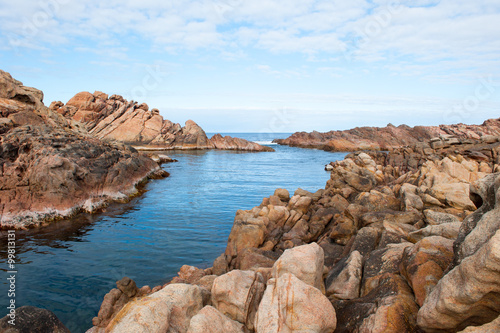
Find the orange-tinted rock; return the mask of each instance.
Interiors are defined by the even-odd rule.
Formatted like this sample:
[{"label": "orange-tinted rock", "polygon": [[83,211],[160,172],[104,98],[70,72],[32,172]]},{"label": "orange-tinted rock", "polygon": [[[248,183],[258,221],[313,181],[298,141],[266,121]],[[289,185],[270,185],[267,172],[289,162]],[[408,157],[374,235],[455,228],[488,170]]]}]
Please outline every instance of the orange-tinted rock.
[{"label": "orange-tinted rock", "polygon": [[[43,94],[36,89],[24,87],[7,73],[0,71],[0,170],[0,205],[1,227],[23,228],[38,225],[44,221],[70,216],[80,211],[95,211],[111,200],[127,200],[130,196],[139,193],[135,185],[154,175],[167,174],[150,158],[140,155],[134,150],[118,144],[104,142],[91,136],[76,123],[45,107],[42,102]],[[75,97],[72,103],[87,105],[94,97],[88,94],[83,94]]]}]

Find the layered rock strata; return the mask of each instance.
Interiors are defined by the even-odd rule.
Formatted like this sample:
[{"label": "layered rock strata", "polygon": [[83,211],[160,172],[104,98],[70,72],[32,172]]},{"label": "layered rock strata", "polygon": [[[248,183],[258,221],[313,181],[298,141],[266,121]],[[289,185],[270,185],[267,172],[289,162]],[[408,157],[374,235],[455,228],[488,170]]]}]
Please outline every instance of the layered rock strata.
[{"label": "layered rock strata", "polygon": [[487,120],[482,125],[469,125],[459,124],[455,125],[423,126],[410,127],[406,125],[394,126],[390,124],[384,128],[374,127],[358,127],[353,129],[341,131],[333,131],[322,133],[314,131],[310,133],[304,132],[297,132],[285,139],[277,139],[273,141],[285,145],[307,148],[313,148],[334,151],[381,150],[386,150],[404,147],[409,147],[419,144],[423,147],[435,149],[448,147],[462,143],[469,143],[475,141],[486,141],[491,140],[495,141],[500,134],[500,118]]},{"label": "layered rock strata", "polygon": [[188,120],[183,127],[166,119],[161,116],[158,109],[150,109],[146,103],[139,104],[133,101],[128,101],[119,95],[108,95],[102,92],[97,91],[92,94],[88,92],[79,92],[64,105],[61,101],[51,103],[50,109],[69,119],[80,122],[91,134],[100,139],[107,140],[112,140],[128,144],[141,145],[147,145],[156,149],[214,149],[256,151],[273,151],[271,147],[264,146],[242,139],[227,136],[215,135],[209,139],[203,129],[192,120]]},{"label": "layered rock strata", "polygon": [[123,201],[138,193],[137,185],[150,178],[164,177],[168,175],[155,161],[122,144],[103,141],[91,135],[77,122],[66,118],[44,106],[42,92],[34,88],[26,87],[5,72],[0,71],[0,227],[5,228],[24,228],[39,225],[44,222],[73,215],[81,211],[93,212],[110,201]]}]

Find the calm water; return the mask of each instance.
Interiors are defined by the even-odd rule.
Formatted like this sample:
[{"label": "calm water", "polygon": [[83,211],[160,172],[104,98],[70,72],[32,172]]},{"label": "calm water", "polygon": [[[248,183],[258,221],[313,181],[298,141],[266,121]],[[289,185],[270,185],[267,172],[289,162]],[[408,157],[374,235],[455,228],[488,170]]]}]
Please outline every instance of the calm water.
[{"label": "calm water", "polygon": [[[299,187],[313,192],[324,187],[329,175],[324,169],[324,165],[334,160],[343,159],[344,154],[273,145],[275,153],[247,153],[220,151],[168,152],[171,157],[178,159],[178,163],[166,164],[162,167],[172,175],[167,179],[151,181],[146,187],[147,192],[142,196],[122,205],[114,205],[102,214],[91,216],[83,215],[72,221],[59,222],[37,231],[17,232],[18,272],[17,277],[16,306],[31,305],[52,310],[73,333],[85,332],[91,325],[91,318],[96,316],[104,295],[124,276],[134,279],[139,286],[146,285],[155,286],[165,283],[175,275],[183,264],[210,267],[214,259],[224,251],[235,213],[237,209],[249,209],[260,204],[263,198],[272,194],[277,187],[286,188],[292,193]],[[7,281],[2,277],[0,296],[0,318],[7,314]],[[238,134],[237,136],[256,141],[270,141],[270,138],[285,137],[289,135]],[[6,277],[6,241],[4,235],[0,239],[0,268]]]}]

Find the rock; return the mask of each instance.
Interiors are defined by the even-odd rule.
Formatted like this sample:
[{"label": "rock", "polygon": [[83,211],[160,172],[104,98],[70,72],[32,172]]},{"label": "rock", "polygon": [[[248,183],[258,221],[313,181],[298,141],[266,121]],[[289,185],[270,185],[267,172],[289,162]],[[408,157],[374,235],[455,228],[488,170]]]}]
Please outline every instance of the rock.
[{"label": "rock", "polygon": [[197,286],[182,284],[170,284],[161,290],[143,298],[129,302],[113,319],[106,328],[106,332],[113,333],[137,333],[146,332],[150,333],[157,332],[173,332],[187,332],[191,318],[203,308],[203,299],[201,289]]},{"label": "rock", "polygon": [[273,277],[278,278],[284,274],[291,273],[301,280],[305,283],[324,291],[323,275],[324,259],[324,253],[322,248],[316,243],[313,243],[286,250],[276,262],[273,267]]},{"label": "rock", "polygon": [[360,288],[363,266],[363,258],[358,251],[353,251],[349,256],[339,261],[328,274],[326,281],[326,296],[333,296],[339,299],[352,299],[360,297]]},{"label": "rock", "polygon": [[227,258],[235,258],[244,248],[257,248],[263,243],[267,233],[267,229],[266,225],[269,221],[260,216],[256,215],[250,211],[244,211],[238,210],[228,239],[228,244],[225,253]]},{"label": "rock", "polygon": [[218,258],[215,259],[213,266],[213,274],[216,275],[221,275],[225,274],[228,270],[228,264],[226,260],[225,254],[221,254]]},{"label": "rock", "polygon": [[424,228],[410,233],[407,239],[413,242],[417,242],[422,239],[426,237],[433,236],[439,236],[450,239],[454,240],[457,238],[462,222],[455,222],[453,223],[449,223],[437,225],[430,225]]},{"label": "rock", "polygon": [[459,218],[451,214],[434,211],[429,209],[424,211],[426,222],[431,225],[438,225],[448,223],[454,223],[461,222]]},{"label": "rock", "polygon": [[[48,310],[38,308],[31,306],[23,306],[15,309],[15,320],[13,321],[14,325],[8,322],[13,319],[8,315],[0,319],[0,332],[7,333],[41,332],[46,333],[70,333],[69,329],[67,329],[61,321],[57,318],[55,314]],[[0,88],[2,83],[0,80]]]},{"label": "rock", "polygon": [[178,273],[178,276],[172,279],[172,283],[183,283],[194,284],[198,281],[204,276],[205,276],[205,271],[196,267],[187,265],[183,265]]},{"label": "rock", "polygon": [[472,196],[479,205],[479,209],[465,219],[462,224],[455,245],[455,252],[454,265],[459,264],[462,260],[478,251],[500,228],[500,174],[496,173],[488,176],[478,181],[471,186],[471,190]]},{"label": "rock", "polygon": [[289,194],[288,190],[284,189],[276,189],[274,193],[275,196],[279,197],[280,200],[284,202],[288,202],[290,198],[290,194]]},{"label": "rock", "polygon": [[189,329],[188,328],[187,333],[198,333],[202,332],[207,333],[244,333],[243,326],[242,324],[228,318],[215,308],[211,306],[206,306],[197,314],[191,318]]},{"label": "rock", "polygon": [[446,270],[453,258],[453,241],[439,236],[432,236],[423,239],[411,247],[407,247],[404,252],[401,264],[401,273],[408,281],[414,292],[417,304],[421,306],[434,287],[443,276]]},{"label": "rock", "polygon": [[[0,74],[0,119],[5,119],[0,126],[0,166],[3,171],[0,177],[1,190],[0,195],[0,226],[4,228],[26,228],[36,226],[48,221],[71,216],[81,211],[94,212],[105,206],[109,201],[124,201],[138,193],[136,186],[149,178],[169,175],[150,158],[140,155],[132,149],[119,144],[106,142],[94,138],[84,129],[43,105],[41,92],[33,88],[25,87],[2,70]],[[83,103],[87,103],[88,96],[79,96]]]},{"label": "rock", "polygon": [[469,326],[476,326],[488,323],[496,319],[500,313],[500,285],[497,281],[500,281],[500,231],[497,231],[494,236],[475,253],[462,260],[460,264],[444,276],[426,299],[418,314],[418,325],[428,332],[439,330],[452,331],[462,330]]},{"label": "rock", "polygon": [[[486,121],[481,125],[456,125],[422,126],[411,127],[403,125],[397,127],[389,126],[381,128],[373,127],[358,127],[353,129],[342,131],[332,131],[324,133],[314,132],[310,133],[302,132],[297,132],[285,139],[278,139],[273,141],[279,144],[300,147],[322,149],[328,151],[345,151],[350,152],[360,150],[387,150],[400,147],[411,146],[432,140],[430,144],[433,149],[437,149],[446,147],[468,139],[474,139],[482,137],[489,142],[494,141],[486,136],[497,136],[500,131],[500,121],[497,119],[491,119]],[[454,137],[439,138],[451,132],[454,133]]]},{"label": "rock", "polygon": [[364,267],[362,283],[361,296],[365,296],[372,290],[378,287],[388,273],[399,273],[403,254],[406,248],[414,245],[410,243],[403,243],[401,244],[390,244],[384,248],[376,250],[370,253],[365,262]]},{"label": "rock", "polygon": [[259,151],[272,152],[275,150],[270,147],[261,145],[254,142],[248,141],[244,139],[229,137],[231,136],[224,136],[224,137],[220,134],[216,134],[210,139],[210,143],[217,149],[228,150],[253,151]]},{"label": "rock", "polygon": [[432,196],[438,199],[443,202],[445,202],[452,207],[459,209],[468,210],[475,210],[476,208],[473,202],[469,198],[469,184],[463,183],[444,183],[435,185],[431,188],[431,192]]},{"label": "rock", "polygon": [[205,290],[211,291],[215,280],[217,277],[217,275],[206,275],[204,276],[194,283],[195,284],[201,287],[207,289]]},{"label": "rock", "polygon": [[285,273],[278,278],[269,280],[264,296],[260,304],[257,315],[255,319],[255,331],[259,333],[293,332],[330,333],[334,332],[336,325],[336,315],[333,307],[326,297],[317,289],[303,282],[293,275],[289,273]]},{"label": "rock", "polygon": [[379,285],[363,297],[351,300],[332,300],[337,314],[337,328],[335,332],[343,333],[358,332],[390,333],[411,332],[419,332],[416,321],[416,316],[418,311],[418,307],[414,300],[412,292],[408,285],[401,276],[389,273],[387,273],[381,280]]},{"label": "rock", "polygon": [[261,274],[253,271],[248,271],[234,270],[215,279],[212,288],[212,305],[223,314],[234,320],[244,324],[250,330],[254,329],[254,321],[256,312],[265,289],[264,279]]},{"label": "rock", "polygon": [[360,252],[361,256],[365,257],[371,253],[377,246],[380,239],[381,234],[381,230],[379,228],[371,227],[365,227],[360,229],[354,239],[351,249],[351,251],[356,251]]},{"label": "rock", "polygon": [[260,249],[252,248],[248,248],[243,250],[238,257],[239,264],[236,265],[238,269],[245,270],[256,270],[260,268],[271,268],[279,257],[277,253]]},{"label": "rock", "polygon": [[462,331],[458,332],[461,333],[498,333],[500,330],[500,315],[498,318],[489,323],[479,326],[471,326]]}]

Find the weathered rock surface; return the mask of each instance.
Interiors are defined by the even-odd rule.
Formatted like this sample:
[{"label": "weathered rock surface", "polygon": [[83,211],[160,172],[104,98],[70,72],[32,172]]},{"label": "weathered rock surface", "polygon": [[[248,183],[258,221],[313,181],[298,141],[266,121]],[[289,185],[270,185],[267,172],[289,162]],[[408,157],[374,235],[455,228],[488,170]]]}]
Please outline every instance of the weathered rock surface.
[{"label": "weathered rock surface", "polygon": [[496,142],[496,137],[500,136],[500,119],[491,119],[486,121],[481,125],[469,125],[459,124],[455,125],[423,126],[410,127],[406,125],[401,125],[397,127],[390,125],[384,128],[372,127],[358,127],[350,130],[340,131],[333,131],[322,133],[314,131],[310,133],[302,132],[297,132],[285,139],[278,139],[274,141],[280,144],[308,148],[314,148],[332,151],[380,150],[388,150],[392,148],[399,148],[429,141],[431,143],[426,147],[434,149],[448,147],[459,143],[463,140],[473,139],[475,140],[491,135]]},{"label": "weathered rock surface", "polygon": [[136,186],[150,177],[154,178],[169,175],[149,158],[138,154],[135,150],[119,144],[106,143],[89,135],[77,122],[69,120],[43,106],[43,93],[33,88],[24,87],[20,82],[15,80],[6,72],[0,71],[0,203],[1,227],[20,228],[35,226],[52,219],[70,216],[80,211],[93,212],[110,201],[116,200],[123,201],[138,193]]},{"label": "weathered rock surface", "polygon": [[332,296],[339,299],[354,299],[360,297],[360,290],[363,268],[363,258],[358,251],[353,251],[348,258],[346,257],[339,261],[329,273],[326,279],[326,296]]},{"label": "weathered rock surface", "polygon": [[336,316],[335,311],[332,305],[328,300],[318,289],[303,282],[293,275],[289,273],[285,273],[277,279],[272,279],[268,281],[268,285],[258,311],[255,321],[255,332],[260,333],[295,332],[326,333],[333,333],[336,327]]},{"label": "weathered rock surface", "polygon": [[190,325],[187,333],[244,333],[243,324],[237,322],[225,316],[219,311],[215,308],[211,306],[206,306],[197,314],[191,318]]},{"label": "weathered rock surface", "polygon": [[18,333],[33,332],[56,333],[70,333],[70,332],[51,311],[30,306],[23,306],[16,309],[15,315],[14,326],[8,322],[14,318],[7,316],[0,319],[0,332],[5,333]]},{"label": "weathered rock surface", "polygon": [[428,332],[441,331],[456,331],[464,329],[469,326],[481,325],[492,321],[500,315],[500,230],[493,237],[475,253],[464,259],[461,263],[442,278],[427,298],[418,314],[418,325]]},{"label": "weathered rock surface", "polygon": [[253,271],[248,271],[234,270],[215,279],[212,288],[212,305],[223,314],[234,320],[244,324],[251,331],[254,327],[254,319],[261,299],[265,289],[264,279],[261,274]]},{"label": "weathered rock surface", "polygon": [[161,290],[150,295],[130,302],[113,318],[106,328],[106,332],[115,333],[138,333],[142,332],[155,333],[183,333],[187,332],[192,317],[200,311],[204,307],[202,292],[200,287],[186,284],[170,284]]},{"label": "weathered rock surface", "polygon": [[139,104],[133,101],[127,101],[122,96],[116,95],[109,96],[101,92],[97,91],[92,94],[88,92],[79,92],[64,105],[62,102],[53,102],[49,108],[69,119],[81,122],[93,136],[105,140],[115,140],[123,143],[141,145],[148,145],[158,149],[216,149],[254,151],[274,151],[272,148],[242,139],[227,136],[223,137],[219,134],[209,139],[201,127],[191,120],[187,120],[184,127],[163,118],[159,113],[159,109],[150,109],[146,103]]},{"label": "weathered rock surface", "polygon": [[299,279],[305,283],[324,291],[323,273],[324,267],[324,250],[316,243],[311,243],[311,244],[300,246],[285,250],[284,252],[274,265],[272,274],[274,278],[278,278],[284,274],[289,273],[293,274]]}]

